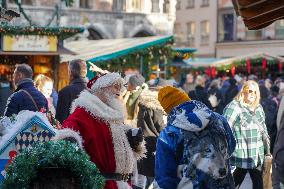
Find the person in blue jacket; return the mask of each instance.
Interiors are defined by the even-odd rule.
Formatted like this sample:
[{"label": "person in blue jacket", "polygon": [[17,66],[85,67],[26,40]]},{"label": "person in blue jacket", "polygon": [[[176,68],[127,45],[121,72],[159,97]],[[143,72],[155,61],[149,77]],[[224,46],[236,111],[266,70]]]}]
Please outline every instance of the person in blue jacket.
[{"label": "person in blue jacket", "polygon": [[13,80],[16,87],[16,89],[14,93],[8,98],[6,107],[4,115],[8,117],[18,113],[23,110],[38,111],[44,110],[42,109],[48,110],[48,105],[47,100],[42,93],[37,90],[34,85],[34,83],[32,79],[33,75],[33,71],[31,67],[29,65],[25,64],[17,64],[13,75]]},{"label": "person in blue jacket", "polygon": [[155,167],[155,181],[154,188],[169,189],[228,189],[235,188],[229,162],[229,158],[234,151],[236,143],[231,130],[225,118],[218,114],[213,112],[202,103],[198,101],[191,101],[187,94],[173,87],[168,86],[160,89],[158,97],[161,104],[168,116],[168,120],[167,125],[160,134],[157,141]]}]

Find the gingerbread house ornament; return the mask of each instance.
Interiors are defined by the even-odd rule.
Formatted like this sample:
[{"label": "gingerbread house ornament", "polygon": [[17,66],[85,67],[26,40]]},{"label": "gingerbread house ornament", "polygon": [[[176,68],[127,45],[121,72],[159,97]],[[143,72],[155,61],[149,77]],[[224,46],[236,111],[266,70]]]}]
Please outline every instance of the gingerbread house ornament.
[{"label": "gingerbread house ornament", "polygon": [[49,122],[45,114],[38,112],[25,111],[20,112],[16,117],[12,118],[5,117],[1,119],[0,124],[0,131],[1,135],[0,142],[0,183],[5,177],[6,172],[5,170],[12,161],[14,157],[24,149],[29,148],[35,143],[40,142],[46,142],[50,140],[55,135],[56,131]]}]

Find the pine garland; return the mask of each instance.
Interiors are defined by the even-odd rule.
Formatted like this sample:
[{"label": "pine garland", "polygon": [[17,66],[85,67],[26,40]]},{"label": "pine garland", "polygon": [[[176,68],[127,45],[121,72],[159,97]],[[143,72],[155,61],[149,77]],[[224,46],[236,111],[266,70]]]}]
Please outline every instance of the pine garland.
[{"label": "pine garland", "polygon": [[0,25],[0,33],[6,35],[42,35],[53,36],[57,36],[61,39],[65,39],[74,35],[78,33],[82,33],[84,30],[84,28],[78,27],[49,27],[29,26],[16,26],[4,25]]},{"label": "pine garland", "polygon": [[75,144],[68,141],[61,140],[63,141],[53,141],[42,143],[38,143],[32,148],[28,148],[18,155],[9,166],[7,171],[7,175],[1,187],[3,189],[28,189],[33,179],[35,179],[37,175],[38,170],[51,167],[62,168],[68,169],[80,182],[81,189],[100,189],[104,187],[104,179],[100,174],[95,164],[90,161],[88,155]]}]

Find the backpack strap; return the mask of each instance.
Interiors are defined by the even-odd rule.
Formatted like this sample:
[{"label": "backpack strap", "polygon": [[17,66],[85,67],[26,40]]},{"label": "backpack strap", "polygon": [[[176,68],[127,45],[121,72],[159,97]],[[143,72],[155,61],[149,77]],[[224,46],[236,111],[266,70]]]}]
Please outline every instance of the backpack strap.
[{"label": "backpack strap", "polygon": [[29,96],[29,97],[32,101],[38,112],[39,110],[39,108],[34,99],[29,92],[23,89],[19,90],[22,91],[28,96]]}]

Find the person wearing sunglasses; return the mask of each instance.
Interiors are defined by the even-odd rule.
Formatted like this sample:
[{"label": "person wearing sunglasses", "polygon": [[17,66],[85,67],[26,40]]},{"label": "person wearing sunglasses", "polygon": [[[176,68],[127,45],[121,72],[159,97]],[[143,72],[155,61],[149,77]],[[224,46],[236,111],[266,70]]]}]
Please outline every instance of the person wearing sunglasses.
[{"label": "person wearing sunglasses", "polygon": [[253,185],[253,189],[263,189],[262,169],[266,152],[269,153],[269,138],[265,122],[265,114],[262,107],[260,103],[260,93],[258,84],[252,80],[248,80],[242,87],[240,91],[233,101],[226,106],[224,110],[224,116],[228,121],[232,129],[234,135],[237,142],[236,148],[231,158],[231,164],[236,168],[233,174],[234,179],[236,188],[240,188],[241,185],[248,171],[252,180]]}]

